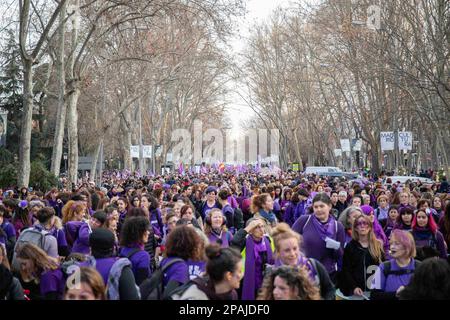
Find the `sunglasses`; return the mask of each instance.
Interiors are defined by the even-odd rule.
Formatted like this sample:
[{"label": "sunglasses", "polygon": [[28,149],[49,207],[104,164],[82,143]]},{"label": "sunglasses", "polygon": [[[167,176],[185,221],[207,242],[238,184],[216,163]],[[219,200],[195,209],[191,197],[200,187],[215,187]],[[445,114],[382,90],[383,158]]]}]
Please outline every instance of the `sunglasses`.
[{"label": "sunglasses", "polygon": [[363,226],[367,226],[365,227],[369,226],[369,223],[365,221],[360,221],[356,223],[357,228],[358,227]]}]

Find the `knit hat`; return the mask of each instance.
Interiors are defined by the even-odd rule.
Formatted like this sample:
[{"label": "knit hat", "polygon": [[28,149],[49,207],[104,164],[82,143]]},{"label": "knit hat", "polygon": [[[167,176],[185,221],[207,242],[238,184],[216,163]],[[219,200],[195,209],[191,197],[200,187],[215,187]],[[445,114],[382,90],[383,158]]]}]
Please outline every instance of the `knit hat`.
[{"label": "knit hat", "polygon": [[207,194],[211,193],[212,192],[218,193],[217,192],[217,191],[216,187],[212,186],[208,186],[205,192]]},{"label": "knit hat", "polygon": [[369,214],[375,210],[369,205],[362,205],[361,208],[362,212],[366,215],[371,215]]},{"label": "knit hat", "polygon": [[109,229],[103,228],[95,228],[89,237],[89,244],[91,248],[93,253],[100,256],[106,256],[111,255],[114,247],[115,242],[115,238],[113,233]]}]

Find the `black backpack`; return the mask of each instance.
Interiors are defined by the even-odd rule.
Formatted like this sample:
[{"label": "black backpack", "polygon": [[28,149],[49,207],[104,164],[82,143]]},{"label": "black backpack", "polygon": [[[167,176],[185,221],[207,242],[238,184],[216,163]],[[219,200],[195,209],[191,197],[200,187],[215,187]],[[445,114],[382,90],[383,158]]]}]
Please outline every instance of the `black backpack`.
[{"label": "black backpack", "polygon": [[384,266],[384,268],[383,273],[386,280],[389,275],[401,275],[413,273],[417,269],[421,262],[415,259],[414,260],[414,269],[412,270],[406,269],[398,270],[394,270],[396,271],[391,270],[391,263],[392,262],[388,261],[383,262]]},{"label": "black backpack", "polygon": [[149,279],[145,280],[140,286],[140,289],[142,300],[162,300],[170,295],[170,291],[169,293],[164,292],[164,284],[163,286],[164,273],[169,267],[178,262],[184,262],[184,260],[180,258],[175,258],[162,267],[158,267]]}]

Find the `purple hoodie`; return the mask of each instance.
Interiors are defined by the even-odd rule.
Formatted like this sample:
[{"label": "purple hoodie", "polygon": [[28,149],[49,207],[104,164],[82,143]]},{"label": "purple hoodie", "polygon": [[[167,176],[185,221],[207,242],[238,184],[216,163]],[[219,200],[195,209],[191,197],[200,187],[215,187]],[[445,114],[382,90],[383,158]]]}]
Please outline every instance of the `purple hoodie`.
[{"label": "purple hoodie", "polygon": [[83,223],[80,228],[78,233],[78,237],[74,244],[73,249],[72,247],[72,252],[77,252],[85,254],[90,254],[89,237],[92,232],[92,230],[88,223]]}]

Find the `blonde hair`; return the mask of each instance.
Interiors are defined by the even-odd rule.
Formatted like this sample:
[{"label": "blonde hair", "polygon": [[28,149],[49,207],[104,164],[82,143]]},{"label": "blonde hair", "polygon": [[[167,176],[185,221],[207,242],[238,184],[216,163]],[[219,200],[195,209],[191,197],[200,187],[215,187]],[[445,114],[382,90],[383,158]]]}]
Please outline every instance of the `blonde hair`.
[{"label": "blonde hair", "polygon": [[[213,213],[220,213],[225,221],[226,219],[223,215],[222,211],[221,210],[217,208],[212,208],[208,213],[205,218],[204,228],[204,232],[207,236],[211,234],[212,232],[212,221],[211,221]],[[221,231],[225,232],[229,231],[228,230],[225,223],[224,222],[221,228]],[[209,222],[208,224],[208,220],[209,218]]]},{"label": "blonde hair", "polygon": [[280,250],[280,243],[281,241],[294,238],[298,243],[300,247],[301,245],[302,239],[301,235],[291,229],[288,224],[284,223],[278,223],[273,229],[272,227],[272,231],[271,235],[274,242],[275,247],[277,254]]}]

